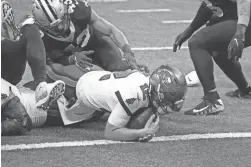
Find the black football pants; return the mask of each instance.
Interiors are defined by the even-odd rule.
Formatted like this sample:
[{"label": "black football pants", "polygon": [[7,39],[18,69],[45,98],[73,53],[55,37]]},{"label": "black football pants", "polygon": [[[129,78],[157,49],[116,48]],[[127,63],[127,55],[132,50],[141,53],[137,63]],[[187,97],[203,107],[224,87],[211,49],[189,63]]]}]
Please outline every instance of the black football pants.
[{"label": "black football pants", "polygon": [[[248,84],[244,76],[239,62],[233,62],[227,58],[228,54],[227,51],[228,45],[230,41],[235,33],[237,25],[237,20],[227,20],[201,29],[196,33],[192,36],[188,42],[190,54],[196,71],[203,87],[205,95],[211,90],[216,89],[213,72],[213,62],[212,57],[225,74],[236,84],[239,89],[242,89],[248,85]],[[245,37],[246,39],[245,43],[245,47],[251,46],[251,25],[249,25],[247,29]]]}]

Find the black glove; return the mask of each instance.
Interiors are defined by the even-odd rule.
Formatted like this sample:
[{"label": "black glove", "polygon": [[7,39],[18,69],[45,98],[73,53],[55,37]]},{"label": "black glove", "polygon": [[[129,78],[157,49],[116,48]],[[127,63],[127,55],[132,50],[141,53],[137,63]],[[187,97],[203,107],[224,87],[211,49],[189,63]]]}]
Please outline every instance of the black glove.
[{"label": "black glove", "polygon": [[180,50],[181,45],[192,36],[193,32],[194,32],[192,28],[190,27],[189,26],[186,30],[177,36],[173,45],[173,52],[176,52],[177,51],[177,47],[179,47]]},{"label": "black glove", "polygon": [[134,69],[138,70],[138,66],[133,52],[132,53],[131,47],[127,44],[125,44],[122,49],[123,53],[124,51],[123,60],[125,60],[130,68],[130,69],[134,70]]},{"label": "black glove", "polygon": [[241,25],[239,24],[238,23],[236,32],[235,34],[231,40],[228,47],[228,59],[231,59],[233,61],[237,61],[242,57],[242,53],[244,48],[245,42],[245,33],[246,29],[245,25]]},{"label": "black glove", "polygon": [[145,65],[141,64],[142,65],[138,65],[138,67],[139,71],[146,75],[147,76],[151,75],[150,74],[149,68]]}]

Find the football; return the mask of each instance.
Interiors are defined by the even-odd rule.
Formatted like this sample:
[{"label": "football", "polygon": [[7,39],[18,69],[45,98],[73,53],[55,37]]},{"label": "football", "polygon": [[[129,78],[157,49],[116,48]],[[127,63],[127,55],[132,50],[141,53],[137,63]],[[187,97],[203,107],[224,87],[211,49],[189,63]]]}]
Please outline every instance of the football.
[{"label": "football", "polygon": [[188,87],[191,87],[198,86],[200,82],[197,74],[196,71],[192,71],[185,76],[185,77],[187,84]]},{"label": "football", "polygon": [[144,128],[146,123],[149,119],[154,113],[153,114],[153,109],[150,107],[146,107],[148,108],[141,108],[133,114],[126,127],[130,129],[140,129]]}]

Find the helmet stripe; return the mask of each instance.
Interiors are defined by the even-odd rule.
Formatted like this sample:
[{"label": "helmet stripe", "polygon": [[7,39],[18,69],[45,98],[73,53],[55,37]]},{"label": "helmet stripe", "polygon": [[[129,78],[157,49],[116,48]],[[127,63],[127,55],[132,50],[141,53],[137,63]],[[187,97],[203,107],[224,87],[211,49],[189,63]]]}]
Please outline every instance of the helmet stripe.
[{"label": "helmet stripe", "polygon": [[58,18],[55,12],[52,8],[52,6],[51,1],[45,0],[48,5],[48,7],[55,19],[57,20]]},{"label": "helmet stripe", "polygon": [[45,0],[38,0],[38,1],[40,5],[43,10],[43,11],[50,22],[54,22],[56,19],[52,13],[49,7],[49,5],[46,1],[45,3]]},{"label": "helmet stripe", "polygon": [[52,20],[46,11],[46,10],[40,0],[37,0],[37,1],[42,9],[44,14],[45,14],[47,18],[51,23],[52,21]]}]

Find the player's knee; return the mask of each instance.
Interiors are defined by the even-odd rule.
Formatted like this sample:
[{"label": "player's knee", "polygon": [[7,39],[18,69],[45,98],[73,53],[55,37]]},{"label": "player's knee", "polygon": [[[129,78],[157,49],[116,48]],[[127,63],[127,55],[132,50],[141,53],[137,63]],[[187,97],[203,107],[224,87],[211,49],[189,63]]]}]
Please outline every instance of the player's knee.
[{"label": "player's knee", "polygon": [[188,45],[189,49],[198,48],[202,47],[205,40],[206,39],[203,39],[201,35],[195,34],[195,35],[191,37],[188,41]]}]

